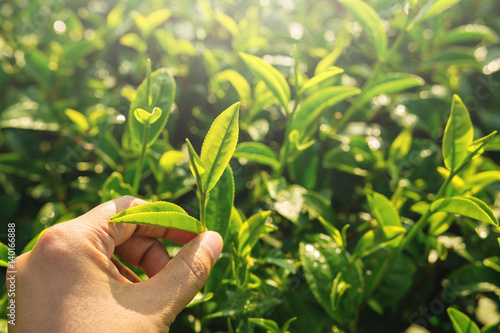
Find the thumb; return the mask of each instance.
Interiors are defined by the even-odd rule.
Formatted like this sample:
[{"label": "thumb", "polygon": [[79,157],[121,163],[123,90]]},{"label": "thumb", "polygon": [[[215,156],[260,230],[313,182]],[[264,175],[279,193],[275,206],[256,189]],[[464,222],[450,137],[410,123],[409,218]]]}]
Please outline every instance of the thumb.
[{"label": "thumb", "polygon": [[208,231],[199,235],[186,244],[178,253],[157,275],[150,279],[150,283],[154,284],[153,289],[156,295],[165,295],[164,299],[168,301],[167,308],[170,312],[169,315],[174,317],[184,309],[205,284],[209,276],[212,267],[222,251],[223,243],[222,237],[216,232]]}]

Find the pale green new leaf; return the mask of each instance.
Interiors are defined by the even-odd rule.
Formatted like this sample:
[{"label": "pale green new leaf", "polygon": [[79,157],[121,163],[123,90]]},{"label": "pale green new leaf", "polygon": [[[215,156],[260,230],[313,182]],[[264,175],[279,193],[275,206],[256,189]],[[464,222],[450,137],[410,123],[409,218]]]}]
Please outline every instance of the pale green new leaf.
[{"label": "pale green new leaf", "polygon": [[109,223],[127,223],[165,227],[179,229],[189,231],[198,234],[203,231],[203,227],[199,221],[189,216],[183,209],[176,205],[171,203],[159,201],[133,207],[119,213],[109,219]]},{"label": "pale green new leaf", "polygon": [[361,105],[369,101],[373,98],[380,95],[385,94],[392,94],[407,89],[424,85],[425,81],[420,77],[412,74],[404,73],[391,73],[381,76],[372,84],[362,92],[358,99],[358,103]]},{"label": "pale green new leaf", "polygon": [[129,116],[129,121],[132,137],[138,144],[142,144],[145,133],[145,127],[132,115],[136,109],[153,110],[156,106],[163,111],[157,120],[149,126],[149,134],[148,145],[150,145],[156,140],[163,130],[167,122],[170,112],[175,93],[175,82],[171,75],[168,73],[166,68],[162,68],[152,73],[151,78],[152,102],[151,107],[148,102],[148,93],[147,80],[143,81],[137,90],[136,96],[130,107]]},{"label": "pale green new leaf", "polygon": [[203,293],[199,292],[186,307],[187,308],[189,308],[199,304],[203,303],[212,299],[213,297],[213,293],[211,292],[207,293]]},{"label": "pale green new leaf", "polygon": [[500,40],[498,35],[495,31],[488,27],[483,25],[473,24],[469,24],[467,25],[458,27],[454,29],[447,31],[445,35],[438,40],[442,44],[451,44],[468,42],[475,41],[479,42],[485,40],[494,43],[498,43]]},{"label": "pale green new leaf", "polygon": [[75,110],[71,109],[66,109],[65,112],[66,116],[74,123],[81,129],[79,130],[85,131],[89,130],[90,126],[87,117],[81,113]]},{"label": "pale green new leaf", "polygon": [[280,331],[279,327],[275,321],[269,319],[257,318],[249,318],[248,321],[260,327],[264,328],[267,332],[276,333],[280,333]]},{"label": "pale green new leaf", "polygon": [[206,205],[206,217],[207,229],[218,232],[225,241],[228,231],[235,192],[233,175],[230,166],[228,165],[217,183],[209,193]]},{"label": "pale green new leaf", "polygon": [[444,133],[443,144],[443,155],[445,166],[450,170],[455,170],[462,166],[463,163],[467,157],[469,147],[473,141],[473,129],[469,113],[459,96],[454,95],[451,113]]},{"label": "pale green new leaf", "polygon": [[191,171],[192,173],[195,177],[199,176],[205,172],[205,167],[203,163],[190,142],[187,138],[186,141],[188,149],[188,153],[190,164]]},{"label": "pale green new leaf", "polygon": [[298,93],[299,95],[300,96],[310,89],[334,77],[339,74],[343,73],[345,71],[344,70],[338,67],[333,66],[322,72],[316,75],[309,80],[303,85],[301,87]]},{"label": "pale green new leaf", "polygon": [[394,141],[391,146],[389,152],[389,163],[396,161],[406,156],[409,152],[411,147],[412,141],[413,127],[409,126],[403,129],[403,130]]},{"label": "pale green new leaf", "polygon": [[128,195],[133,195],[134,191],[131,185],[125,183],[123,177],[120,173],[115,171],[109,176],[103,184],[101,192],[101,202],[106,202],[110,200],[115,199],[121,196]]},{"label": "pale green new leaf", "polygon": [[134,110],[134,116],[138,122],[144,125],[151,124],[155,123],[161,116],[162,112],[161,108],[155,107],[152,113],[150,113],[140,108]]},{"label": "pale green new leaf", "polygon": [[242,158],[247,160],[248,162],[252,162],[270,166],[270,167],[277,170],[280,166],[279,162],[276,158],[276,156],[272,149],[265,145],[261,143],[255,142],[245,142],[238,145],[234,154],[233,157],[238,159]]},{"label": "pale green new leaf", "polygon": [[382,226],[401,226],[401,220],[399,214],[394,206],[391,201],[381,194],[378,193],[371,190],[367,189],[366,194],[371,211],[374,217],[378,222]]},{"label": "pale green new leaf", "polygon": [[482,222],[498,226],[498,221],[491,209],[488,205],[479,199],[469,196],[461,196],[459,197],[445,198],[438,200],[432,204],[431,209],[433,212],[440,211],[464,216],[481,221]]},{"label": "pale green new leaf", "polygon": [[228,69],[221,72],[219,72],[212,77],[212,84],[215,90],[218,90],[220,85],[225,82],[230,82],[233,86],[237,92],[243,104],[245,104],[249,102],[251,98],[251,87],[243,76],[239,73],[233,70]]},{"label": "pale green new leaf", "polygon": [[166,152],[165,152],[160,159],[159,164],[161,168],[162,168],[164,172],[170,172],[174,169],[178,162],[179,162],[183,159],[185,155],[182,151],[171,150]]},{"label": "pale green new leaf", "polygon": [[357,243],[354,249],[353,254],[353,259],[365,257],[380,249],[384,247],[393,240],[399,236],[405,233],[405,228],[396,226],[381,226],[383,227],[378,227],[365,233]]},{"label": "pale green new leaf", "polygon": [[422,15],[419,21],[425,20],[432,17],[437,15],[443,12],[454,5],[461,1],[462,0],[436,0],[432,6]]},{"label": "pale green new leaf", "polygon": [[266,221],[270,215],[271,211],[265,211],[253,215],[243,223],[239,231],[238,238],[238,254],[242,257],[247,256],[260,238],[265,234],[266,230]]},{"label": "pale green new leaf", "polygon": [[455,332],[460,333],[479,333],[481,332],[477,324],[472,321],[469,317],[460,311],[454,308],[449,307],[447,310],[449,316],[452,322]]},{"label": "pale green new leaf", "polygon": [[383,58],[387,50],[388,41],[387,38],[387,34],[379,16],[373,8],[365,2],[361,0],[338,0],[355,18],[362,27],[364,32],[376,50],[379,58]]},{"label": "pale green new leaf", "polygon": [[498,131],[494,131],[494,132],[484,137],[474,141],[468,148],[468,152],[474,156],[472,157],[475,157],[480,156],[483,152],[484,154],[485,147],[492,142]]},{"label": "pale green new leaf", "polygon": [[289,107],[290,93],[290,89],[288,84],[286,80],[280,72],[272,66],[260,58],[258,57],[240,52],[240,56],[246,64],[259,79],[262,80],[278,99],[285,109],[287,111]]},{"label": "pale green new leaf", "polygon": [[202,190],[206,193],[210,191],[215,185],[221,176],[229,162],[235,150],[237,144],[239,128],[238,122],[239,118],[239,103],[235,103],[219,115],[212,124],[204,140],[201,152],[200,158],[206,171],[201,176],[201,180]]},{"label": "pale green new leaf", "polygon": [[0,242],[0,267],[8,267],[9,260],[8,257],[9,247],[6,245]]},{"label": "pale green new leaf", "polygon": [[304,131],[312,124],[316,121],[319,121],[319,118],[325,110],[350,97],[359,94],[360,90],[355,87],[343,86],[327,87],[319,91],[305,99],[296,112],[292,121],[291,129],[296,129],[300,132]]}]

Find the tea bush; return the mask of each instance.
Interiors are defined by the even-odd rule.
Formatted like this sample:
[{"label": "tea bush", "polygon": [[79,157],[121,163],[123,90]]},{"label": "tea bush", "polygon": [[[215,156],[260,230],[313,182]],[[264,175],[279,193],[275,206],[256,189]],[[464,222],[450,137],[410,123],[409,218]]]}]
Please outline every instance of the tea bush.
[{"label": "tea bush", "polygon": [[[2,241],[6,243],[8,222],[16,222],[16,253],[31,250],[39,234],[52,225],[74,218],[103,201],[130,194],[154,201],[170,201],[143,206],[141,218],[125,213],[111,219],[116,222],[157,223],[198,232],[208,229],[218,231],[225,239],[224,251],[203,290],[173,324],[172,332],[400,332],[404,331],[475,332],[499,332],[500,260],[498,218],[500,214],[500,141],[494,132],[500,128],[500,88],[499,5],[498,1],[446,0],[396,0],[276,1],[200,0],[172,1],[144,0],[71,2],[62,0],[8,0],[0,3],[0,209],[2,213]],[[6,330],[6,287],[1,300],[2,330]],[[0,265],[7,266],[8,248],[2,245]],[[154,211],[170,212],[168,218],[158,219]],[[177,245],[165,242],[167,249],[176,253]]]}]

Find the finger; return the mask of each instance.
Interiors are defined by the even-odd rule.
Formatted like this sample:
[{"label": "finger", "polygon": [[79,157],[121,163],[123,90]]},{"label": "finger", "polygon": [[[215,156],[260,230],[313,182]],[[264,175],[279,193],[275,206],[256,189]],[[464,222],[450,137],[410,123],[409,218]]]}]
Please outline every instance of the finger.
[{"label": "finger", "polygon": [[121,258],[134,266],[139,267],[150,277],[154,276],[166,266],[170,259],[170,258],[165,248],[161,242],[155,238],[143,237],[134,235],[116,248],[114,253]]},{"label": "finger", "polygon": [[[119,274],[121,274],[122,279],[121,280],[120,277],[116,277],[123,282],[127,283],[133,283],[142,282],[142,280],[131,270],[120,261],[117,257],[113,256],[110,259],[112,263],[113,263]],[[124,277],[127,280],[123,280]]]},{"label": "finger", "polygon": [[206,282],[215,261],[219,256],[223,246],[223,242],[221,236],[215,232],[209,231],[199,235],[184,246],[174,258],[170,260],[164,269],[149,280],[147,284],[137,285],[142,290],[142,294],[154,300],[157,294],[165,295],[163,304],[152,304],[152,306],[160,306],[169,310],[176,316],[194,297],[201,289]]}]

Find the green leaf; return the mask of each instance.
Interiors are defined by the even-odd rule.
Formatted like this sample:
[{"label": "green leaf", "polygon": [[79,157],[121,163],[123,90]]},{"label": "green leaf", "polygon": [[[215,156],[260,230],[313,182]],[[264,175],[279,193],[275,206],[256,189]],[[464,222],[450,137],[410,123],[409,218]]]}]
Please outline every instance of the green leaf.
[{"label": "green leaf", "polygon": [[166,152],[165,152],[160,159],[159,163],[160,167],[165,171],[163,172],[170,172],[174,169],[178,162],[179,162],[184,158],[185,154],[185,153],[181,151],[171,150]]},{"label": "green leaf", "polygon": [[479,328],[468,316],[456,309],[451,307],[447,309],[447,311],[449,316],[452,322],[455,332],[460,333],[479,333],[481,332]]},{"label": "green leaf", "polygon": [[265,211],[253,215],[247,220],[243,223],[239,231],[238,238],[238,254],[242,257],[249,255],[252,249],[260,238],[266,233],[266,221],[270,215],[271,211]]},{"label": "green leaf", "polygon": [[482,200],[469,196],[461,196],[459,197],[445,198],[438,200],[432,204],[431,209],[433,212],[440,211],[464,216],[481,221],[482,222],[498,226],[498,221],[491,209]]},{"label": "green leaf", "polygon": [[175,96],[175,83],[173,78],[168,72],[166,68],[161,68],[151,74],[152,105],[148,103],[148,94],[147,80],[143,81],[137,90],[136,98],[131,104],[129,114],[129,121],[131,133],[133,138],[138,144],[142,144],[145,133],[145,127],[133,116],[135,109],[152,110],[157,107],[163,111],[159,116],[159,118],[150,125],[149,132],[148,146],[152,144],[156,140],[163,130],[169,117],[172,103]]},{"label": "green leaf", "polygon": [[373,8],[365,2],[360,0],[338,0],[355,18],[362,27],[364,32],[374,47],[378,55],[379,59],[382,59],[385,55],[388,43],[386,31],[379,16]]},{"label": "green leaf", "polygon": [[439,41],[442,45],[460,43],[475,41],[479,42],[485,40],[493,43],[497,43],[500,41],[499,37],[495,31],[488,27],[483,25],[475,24],[470,24],[458,27],[448,31],[446,33]]},{"label": "green leaf", "polygon": [[209,193],[206,205],[206,217],[207,229],[210,230],[217,231],[222,237],[225,240],[227,236],[235,193],[234,186],[234,181],[232,171],[229,165],[228,165],[217,183]]},{"label": "green leaf", "polygon": [[255,56],[247,54],[240,52],[239,54],[240,56],[246,64],[260,80],[262,80],[278,99],[285,109],[285,110],[289,110],[290,89],[286,80],[280,72],[272,66],[261,59]]},{"label": "green leaf", "polygon": [[233,37],[237,37],[239,34],[239,29],[237,24],[234,20],[234,19],[227,15],[221,12],[218,12],[214,13],[214,18],[225,28],[230,32]]},{"label": "green leaf", "polygon": [[[360,274],[359,267],[348,262],[349,254],[343,251],[330,237],[321,234],[317,234],[312,243],[300,243],[299,253],[306,280],[312,293],[316,299],[330,316],[340,325],[344,325],[349,319],[348,315],[351,307],[356,308],[360,304],[361,298],[357,288],[362,288],[362,275]],[[335,310],[332,309],[330,295],[335,278],[340,271],[344,281],[352,286],[345,293]]]},{"label": "green leaf", "polygon": [[289,332],[288,329],[292,322],[293,323],[296,319],[297,321],[297,317],[294,317],[290,318],[290,319],[286,321],[281,330],[282,333],[287,333]]},{"label": "green leaf", "polygon": [[150,113],[144,110],[139,108],[134,110],[134,116],[137,121],[144,125],[151,124],[155,123],[161,116],[162,112],[161,108],[155,107],[152,113]]},{"label": "green leaf", "polygon": [[74,123],[79,127],[81,131],[85,132],[85,131],[89,130],[90,126],[86,116],[79,112],[75,110],[71,109],[66,109],[65,112],[66,116]]},{"label": "green leaf", "polygon": [[229,162],[235,150],[237,144],[239,128],[238,122],[239,116],[239,103],[235,103],[219,115],[212,124],[204,140],[200,158],[206,171],[201,176],[201,180],[202,190],[206,193],[210,191],[215,185],[221,176]]},{"label": "green leaf", "polygon": [[484,267],[485,266],[490,268],[500,273],[500,257],[498,256],[494,257],[490,257],[483,260]]},{"label": "green leaf", "polygon": [[451,113],[444,133],[443,144],[443,155],[445,166],[452,171],[456,170],[461,167],[468,154],[467,150],[473,141],[473,129],[469,113],[462,101],[457,95],[454,95]]},{"label": "green leaf", "polygon": [[398,212],[394,206],[391,201],[381,194],[375,192],[371,190],[367,189],[366,192],[367,197],[369,206],[374,217],[378,222],[380,226],[394,226],[401,227],[401,219]]},{"label": "green leaf", "polygon": [[412,141],[413,128],[410,126],[404,128],[400,134],[396,138],[393,142],[390,148],[389,155],[389,163],[393,162],[405,157],[409,152],[411,147]]},{"label": "green leaf", "polygon": [[274,333],[280,333],[280,331],[279,327],[275,321],[269,319],[257,318],[248,318],[248,321],[256,325],[265,329],[269,332]]},{"label": "green leaf", "polygon": [[188,152],[190,163],[190,168],[192,173],[196,178],[205,172],[205,167],[203,163],[190,142],[187,138],[186,141],[188,148]]},{"label": "green leaf", "polygon": [[262,164],[269,166],[274,169],[278,169],[280,166],[275,154],[269,147],[264,144],[256,142],[245,142],[237,145],[237,147],[233,157],[238,159],[242,158],[247,160],[248,162],[252,162]]},{"label": "green leaf", "polygon": [[291,128],[296,129],[300,132],[304,132],[310,125],[319,120],[320,117],[325,110],[350,97],[359,94],[360,90],[356,87],[340,86],[330,87],[321,90],[306,98],[294,115],[292,122]]},{"label": "green leaf", "polygon": [[186,307],[187,308],[189,308],[199,304],[203,303],[212,299],[214,295],[212,292],[208,292],[210,293],[198,293],[191,301]]},{"label": "green leaf", "polygon": [[202,227],[199,221],[191,217],[180,207],[174,204],[166,202],[159,201],[141,205],[128,209],[117,214],[109,219],[109,223],[131,223],[136,224],[158,226],[179,229],[189,231],[198,234],[202,232]]},{"label": "green leaf", "polygon": [[1,242],[0,243],[0,267],[8,267],[9,259],[8,257],[9,247]]},{"label": "green leaf", "polygon": [[387,73],[389,74],[382,75],[373,82],[370,86],[366,88],[359,97],[357,102],[361,105],[365,104],[373,98],[380,95],[385,94],[391,94],[414,87],[423,86],[426,82],[420,77],[412,74],[404,73]]},{"label": "green leaf", "polygon": [[299,96],[303,95],[305,92],[313,88],[330,79],[335,76],[344,72],[344,70],[338,67],[331,66],[327,70],[316,75],[309,80],[300,88],[299,93],[298,91]]},{"label": "green leaf", "polygon": [[334,226],[335,216],[334,212],[331,206],[331,202],[328,201],[319,194],[313,191],[309,191],[303,195],[304,202],[303,206],[312,218],[318,219],[321,223],[330,236],[334,239],[337,244],[342,247],[344,246],[343,242],[342,237],[339,230]]},{"label": "green leaf", "polygon": [[469,156],[472,155],[472,157],[476,157],[482,154],[487,146],[492,142],[495,137],[497,133],[497,131],[495,131],[490,134],[480,139],[476,140],[469,146],[468,151],[470,153]]},{"label": "green leaf", "polygon": [[454,5],[461,1],[462,0],[434,0],[436,1],[431,1],[428,3],[433,3],[425,12],[420,18],[418,21],[426,20],[443,12]]},{"label": "green leaf", "polygon": [[152,31],[158,27],[170,18],[171,14],[171,10],[164,8],[165,9],[160,9],[153,12],[146,17],[138,12],[133,12],[132,17],[141,32],[141,37],[146,38],[150,35]]},{"label": "green leaf", "polygon": [[251,99],[251,87],[243,76],[239,73],[233,70],[226,70],[217,73],[213,76],[211,82],[212,86],[216,92],[216,93],[223,88],[219,87],[225,82],[230,82],[233,86],[237,92],[241,100],[242,104],[247,104]]},{"label": "green leaf", "polygon": [[357,243],[353,252],[353,257],[352,259],[365,257],[380,249],[384,247],[393,240],[399,236],[405,233],[405,228],[396,226],[381,226],[367,232],[361,237]]},{"label": "green leaf", "polygon": [[335,278],[333,284],[330,296],[332,310],[334,310],[338,307],[340,300],[347,289],[348,289],[352,286],[343,281],[342,276],[342,272],[339,272]]},{"label": "green leaf", "polygon": [[466,49],[456,48],[451,50],[445,49],[444,51],[440,50],[421,63],[421,70],[427,70],[431,71],[433,70],[446,68],[451,66],[460,67],[465,67],[482,68],[481,64],[476,58],[474,54],[470,49]]},{"label": "green leaf", "polygon": [[123,177],[120,173],[115,171],[109,176],[103,184],[101,191],[101,202],[106,202],[117,198],[121,196],[128,195],[133,195],[134,193],[133,189],[131,185],[125,183]]}]

